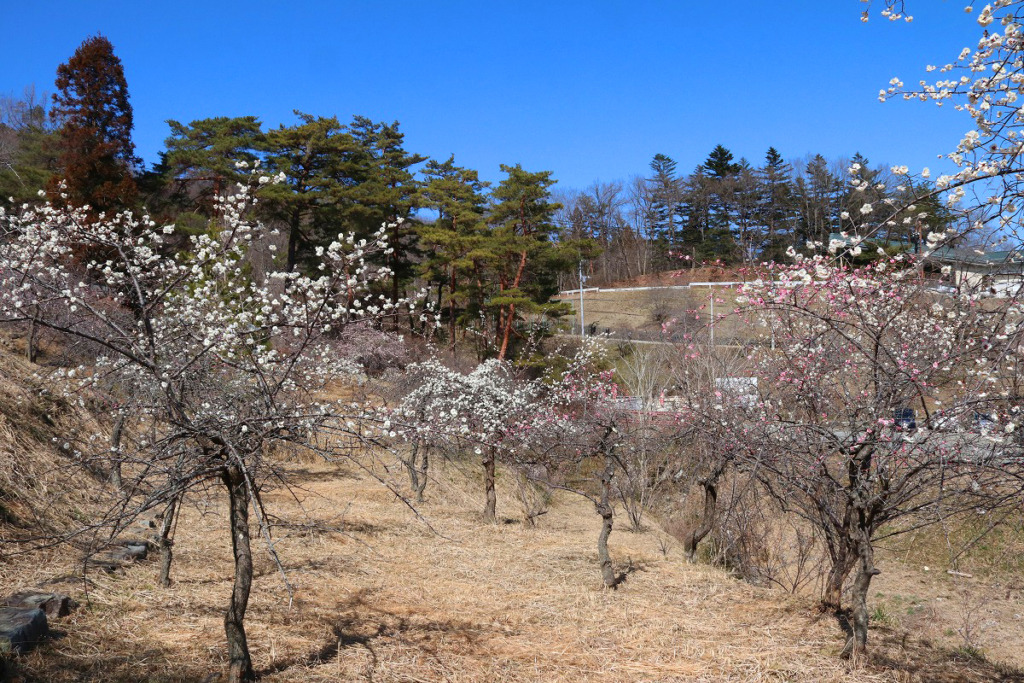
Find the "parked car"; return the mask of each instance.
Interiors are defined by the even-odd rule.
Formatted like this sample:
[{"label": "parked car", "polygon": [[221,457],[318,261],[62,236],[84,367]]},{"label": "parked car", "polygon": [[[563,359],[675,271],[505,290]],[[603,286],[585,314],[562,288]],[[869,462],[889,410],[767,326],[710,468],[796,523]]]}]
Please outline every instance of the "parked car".
[{"label": "parked car", "polygon": [[997,425],[995,420],[991,415],[975,412],[972,418],[972,427],[971,431],[982,434],[988,434],[995,430]]},{"label": "parked car", "polygon": [[902,407],[894,409],[894,415],[895,425],[898,429],[906,431],[913,431],[917,429],[916,420],[916,414],[913,408]]}]

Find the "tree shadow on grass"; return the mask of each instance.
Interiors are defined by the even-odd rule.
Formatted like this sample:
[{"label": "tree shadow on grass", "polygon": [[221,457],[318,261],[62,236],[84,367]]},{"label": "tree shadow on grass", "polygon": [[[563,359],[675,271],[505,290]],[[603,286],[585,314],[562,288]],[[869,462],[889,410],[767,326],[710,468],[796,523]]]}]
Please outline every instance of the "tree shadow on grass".
[{"label": "tree shadow on grass", "polygon": [[[259,677],[282,672],[295,667],[309,667],[328,664],[339,658],[344,651],[351,649],[362,649],[369,655],[372,672],[379,663],[377,648],[386,643],[398,643],[407,648],[413,648],[443,671],[446,667],[438,656],[434,641],[440,637],[449,643],[455,638],[471,648],[477,646],[480,635],[493,629],[470,622],[453,619],[439,620],[422,620],[367,604],[362,593],[340,604],[341,615],[335,619],[331,627],[332,636],[320,649],[304,657],[281,661],[258,672]],[[369,680],[373,680],[371,672]]]},{"label": "tree shadow on grass", "polygon": [[636,572],[647,571],[648,564],[641,562],[636,562],[635,564],[631,558],[628,563],[623,569],[622,571],[616,574],[611,588],[617,589],[620,585],[624,584],[630,575]]},{"label": "tree shadow on grass", "polygon": [[[872,624],[869,634],[868,651],[859,662],[853,663],[878,672],[898,672],[911,675],[911,679],[936,683],[1024,683],[1024,671],[1014,667],[989,661],[978,651],[961,649],[952,650],[936,646],[926,640],[914,639],[909,632]],[[854,635],[849,610],[839,610],[833,613],[846,641]]]},{"label": "tree shadow on grass", "polygon": [[882,671],[898,671],[910,674],[913,680],[927,681],[931,683],[1024,683],[1024,670],[990,661],[975,651],[952,650],[937,647],[927,642],[911,640],[907,634],[888,630],[884,632],[873,632],[866,659],[867,666],[871,669]]},{"label": "tree shadow on grass", "polygon": [[[119,651],[97,652],[87,658],[66,655],[60,651],[44,647],[27,656],[12,659],[9,663],[10,669],[6,683],[77,683],[85,681],[92,683],[201,683],[219,680],[219,667],[215,664],[182,663],[176,659],[175,653],[161,647],[153,646],[127,652]],[[164,666],[156,666],[153,662],[162,662]]]}]

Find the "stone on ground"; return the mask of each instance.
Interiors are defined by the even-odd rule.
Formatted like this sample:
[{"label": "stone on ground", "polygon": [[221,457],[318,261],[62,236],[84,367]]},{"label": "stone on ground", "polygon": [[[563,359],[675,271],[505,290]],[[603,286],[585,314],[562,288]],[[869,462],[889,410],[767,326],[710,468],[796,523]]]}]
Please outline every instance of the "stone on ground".
[{"label": "stone on ground", "polygon": [[46,613],[41,609],[26,609],[14,607],[0,607],[0,653],[21,653],[30,649],[48,635],[49,631]]},{"label": "stone on ground", "polygon": [[41,609],[45,612],[48,619],[58,618],[66,616],[77,607],[78,603],[65,594],[52,592],[46,592],[34,590],[25,590],[10,595],[0,600],[0,606],[24,609]]}]

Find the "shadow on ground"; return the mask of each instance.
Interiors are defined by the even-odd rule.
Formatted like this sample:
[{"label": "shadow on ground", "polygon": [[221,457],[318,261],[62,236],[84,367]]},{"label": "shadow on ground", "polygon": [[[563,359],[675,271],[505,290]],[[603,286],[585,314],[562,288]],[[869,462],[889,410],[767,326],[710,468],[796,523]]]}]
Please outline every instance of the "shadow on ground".
[{"label": "shadow on ground", "polygon": [[[433,644],[437,639],[461,641],[462,646],[474,649],[482,636],[493,630],[481,625],[455,619],[437,620],[419,620],[413,615],[404,615],[367,604],[362,593],[338,605],[341,615],[336,618],[331,626],[332,637],[318,650],[304,657],[281,661],[257,673],[261,677],[283,672],[296,667],[310,667],[332,663],[347,649],[361,649],[369,655],[371,672],[378,664],[377,646],[385,642],[396,643],[416,650],[426,659],[434,662],[438,668],[445,669]],[[370,672],[368,680],[374,680]]]}]

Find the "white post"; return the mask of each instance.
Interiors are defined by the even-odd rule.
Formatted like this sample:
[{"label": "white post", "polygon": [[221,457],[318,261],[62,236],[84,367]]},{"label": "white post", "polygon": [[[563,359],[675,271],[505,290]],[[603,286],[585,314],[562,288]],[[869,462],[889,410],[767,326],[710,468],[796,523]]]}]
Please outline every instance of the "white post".
[{"label": "white post", "polygon": [[582,266],[582,259],[579,263],[579,276],[580,298],[580,311],[581,333],[581,337],[586,336],[585,327],[584,300],[584,284]]}]

